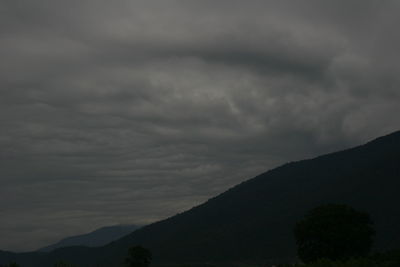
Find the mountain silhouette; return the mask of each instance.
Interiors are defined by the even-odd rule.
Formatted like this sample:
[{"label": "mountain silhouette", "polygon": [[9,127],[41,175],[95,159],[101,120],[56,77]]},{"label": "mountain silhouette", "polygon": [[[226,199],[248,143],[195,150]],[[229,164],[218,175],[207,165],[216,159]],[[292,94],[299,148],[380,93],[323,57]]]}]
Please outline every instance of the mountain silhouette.
[{"label": "mountain silhouette", "polygon": [[39,249],[38,252],[49,252],[55,249],[64,247],[73,246],[83,246],[94,247],[101,246],[105,245],[122,237],[134,231],[141,227],[136,225],[117,225],[113,226],[106,226],[86,234],[79,235],[65,238],[56,243]]},{"label": "mountain silhouette", "polygon": [[296,259],[296,250],[293,229],[295,222],[302,218],[307,211],[321,204],[332,203],[348,204],[356,209],[369,213],[375,224],[376,234],[374,250],[382,250],[400,247],[400,210],[398,206],[400,202],[400,131],[395,133],[376,139],[364,145],[312,159],[289,163],[271,170],[240,184],[200,205],[180,214],[144,227],[118,240],[100,248],[75,247],[58,249],[50,253],[32,253],[18,254],[7,252],[0,253],[0,263],[16,260],[23,266],[51,267],[55,260],[63,259],[83,265],[118,266],[126,256],[128,248],[133,245],[141,245],[152,250],[154,263],[252,262],[267,263],[292,261]]}]

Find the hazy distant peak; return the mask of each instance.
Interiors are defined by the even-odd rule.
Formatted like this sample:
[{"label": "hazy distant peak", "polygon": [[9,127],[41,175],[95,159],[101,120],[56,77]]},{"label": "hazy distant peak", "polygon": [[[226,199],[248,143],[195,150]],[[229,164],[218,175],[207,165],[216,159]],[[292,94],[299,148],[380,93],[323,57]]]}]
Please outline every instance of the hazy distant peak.
[{"label": "hazy distant peak", "polygon": [[113,226],[106,226],[95,230],[86,234],[78,235],[70,237],[65,238],[56,243],[39,249],[38,251],[47,252],[51,251],[57,248],[72,246],[84,246],[93,247],[105,245],[122,237],[134,231],[141,227],[137,225],[115,225]]}]

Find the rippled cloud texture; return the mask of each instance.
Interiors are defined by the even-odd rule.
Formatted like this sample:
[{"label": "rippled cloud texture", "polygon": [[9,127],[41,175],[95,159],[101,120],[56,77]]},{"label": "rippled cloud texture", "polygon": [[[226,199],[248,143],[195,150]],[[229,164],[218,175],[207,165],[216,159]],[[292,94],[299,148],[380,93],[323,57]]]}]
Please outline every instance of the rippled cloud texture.
[{"label": "rippled cloud texture", "polygon": [[105,1],[3,0],[0,4],[0,217],[0,249],[21,251],[35,249],[69,235],[89,231],[101,226],[123,223],[145,224],[183,211],[251,177],[287,161],[296,160],[352,146],[400,128],[399,53],[400,1],[381,0],[291,1],[186,0],[176,1]]}]

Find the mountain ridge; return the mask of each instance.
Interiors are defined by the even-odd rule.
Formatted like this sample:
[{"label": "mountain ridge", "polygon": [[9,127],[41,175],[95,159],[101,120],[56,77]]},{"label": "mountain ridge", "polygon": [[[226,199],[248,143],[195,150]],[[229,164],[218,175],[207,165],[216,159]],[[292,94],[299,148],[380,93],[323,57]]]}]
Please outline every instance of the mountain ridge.
[{"label": "mountain ridge", "polygon": [[55,249],[64,247],[73,246],[84,246],[93,247],[106,245],[106,244],[116,240],[140,228],[140,226],[134,225],[114,225],[112,226],[106,226],[87,233],[64,238],[59,241],[55,243],[41,248],[36,251],[41,252],[49,252]]},{"label": "mountain ridge", "polygon": [[[186,212],[173,217],[158,223],[164,223],[184,215],[201,211],[206,205],[207,209],[213,201],[226,202],[221,205],[225,207],[234,205],[236,208],[240,207],[240,201],[237,201],[233,204],[228,198],[233,194],[242,194],[241,199],[245,199],[248,201],[262,201],[263,195],[268,188],[272,188],[275,192],[283,187],[286,191],[291,186],[291,197],[296,199],[296,201],[301,202],[303,197],[301,193],[324,186],[324,183],[330,182],[338,188],[338,184],[346,184],[346,177],[352,177],[352,183],[348,183],[339,193],[341,197],[336,196],[337,192],[324,192],[316,193],[313,197],[317,201],[311,201],[299,212],[295,213],[292,209],[286,214],[286,218],[291,218],[292,223],[288,223],[287,228],[292,228],[295,220],[292,218],[300,219],[308,209],[310,209],[319,204],[331,202],[342,202],[354,205],[357,208],[365,210],[367,205],[362,205],[359,200],[366,199],[365,195],[357,196],[356,189],[361,187],[364,182],[360,180],[360,176],[371,177],[364,169],[370,167],[370,162],[377,162],[373,165],[379,167],[374,169],[380,170],[379,166],[383,162],[376,155],[392,154],[388,156],[392,161],[387,163],[396,170],[397,178],[399,173],[399,161],[390,151],[394,152],[397,155],[400,151],[400,131],[381,137],[379,137],[363,145],[328,154],[305,160],[288,163],[268,171],[244,182],[234,187],[198,206]],[[324,179],[314,179],[311,184],[310,180],[305,183],[303,175],[293,174],[293,167],[300,171],[307,172],[316,163],[325,167],[324,171],[328,170],[330,173],[326,174]],[[152,244],[140,236],[141,231],[139,231],[121,239],[127,242],[140,241],[140,243],[147,243],[150,248]],[[285,231],[284,239],[288,240],[291,252],[288,257],[292,258],[295,257],[295,248],[291,231]],[[252,208],[243,204],[241,215],[243,216],[252,214]],[[340,177],[343,172],[330,164],[333,159],[336,165],[339,164],[349,173]],[[271,247],[266,247],[264,251],[271,250],[276,250],[276,253],[269,253],[273,256],[280,258],[278,249],[271,248],[274,244],[270,244]],[[224,211],[220,209],[219,212],[223,212],[226,217],[235,218],[230,210]],[[282,184],[282,179],[290,179],[292,185]],[[377,241],[377,247],[385,248],[378,236]],[[400,185],[398,179],[393,181],[396,185]],[[380,208],[371,206],[375,212]],[[244,228],[249,229],[251,226],[246,227],[246,223],[243,224]],[[214,216],[210,215],[215,221],[216,215],[214,212]],[[204,247],[212,246],[212,244],[205,244]],[[252,253],[254,258],[257,258],[256,253]],[[256,224],[261,228],[263,223]],[[219,255],[214,255],[217,261]],[[390,188],[386,188],[386,191],[390,192]],[[258,257],[264,253],[260,251]],[[162,253],[159,257],[166,257]],[[376,188],[380,185],[375,182]],[[156,252],[160,247],[155,247]],[[170,260],[179,255],[174,255]],[[164,253],[166,254],[173,255],[172,253]],[[279,200],[279,195],[275,202]],[[264,225],[268,225],[266,221]],[[282,211],[284,211],[284,205]]]},{"label": "mountain ridge", "polygon": [[400,203],[400,195],[397,191],[400,186],[400,130],[391,134],[377,138],[363,145],[305,160],[288,163],[268,171],[235,186],[202,204],[182,213],[144,227],[118,240],[99,248],[85,248],[79,247],[58,249],[51,253],[25,255],[25,257],[14,254],[16,261],[26,262],[28,266],[50,266],[51,260],[62,258],[80,264],[99,264],[99,266],[116,266],[121,263],[126,255],[128,246],[143,245],[153,252],[155,263],[231,262],[233,261],[275,263],[296,260],[296,251],[292,230],[296,221],[302,218],[307,211],[318,205],[328,203],[338,203],[347,204],[369,213],[374,221],[377,232],[375,248],[379,250],[400,247],[400,212],[395,203]]}]

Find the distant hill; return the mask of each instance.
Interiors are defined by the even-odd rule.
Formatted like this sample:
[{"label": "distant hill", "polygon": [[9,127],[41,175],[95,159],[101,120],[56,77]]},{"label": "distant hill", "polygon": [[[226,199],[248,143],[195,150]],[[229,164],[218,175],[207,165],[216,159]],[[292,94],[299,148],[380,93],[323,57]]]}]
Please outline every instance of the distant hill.
[{"label": "distant hill", "polygon": [[118,240],[100,248],[90,248],[78,247],[58,249],[50,253],[34,253],[30,254],[0,253],[0,263],[4,262],[4,258],[16,260],[26,267],[51,267],[55,260],[62,259],[88,266],[118,266],[126,256],[128,247],[138,243],[152,250],[155,263],[235,262],[281,262],[294,260],[296,256],[295,242],[293,236],[293,225],[310,209],[324,203],[344,203],[369,213],[375,223],[376,235],[375,249],[400,248],[400,210],[398,204],[400,200],[400,131],[355,148],[322,156],[313,159],[290,163],[269,171],[236,186],[222,194],[190,210],[167,219],[144,227]]},{"label": "distant hill", "polygon": [[42,248],[37,251],[42,252],[49,252],[57,248],[67,247],[72,246],[81,246],[96,247],[105,245],[122,237],[140,228],[140,226],[134,225],[116,225],[114,226],[109,226],[101,228],[89,233],[65,238],[60,241],[56,243]]}]

